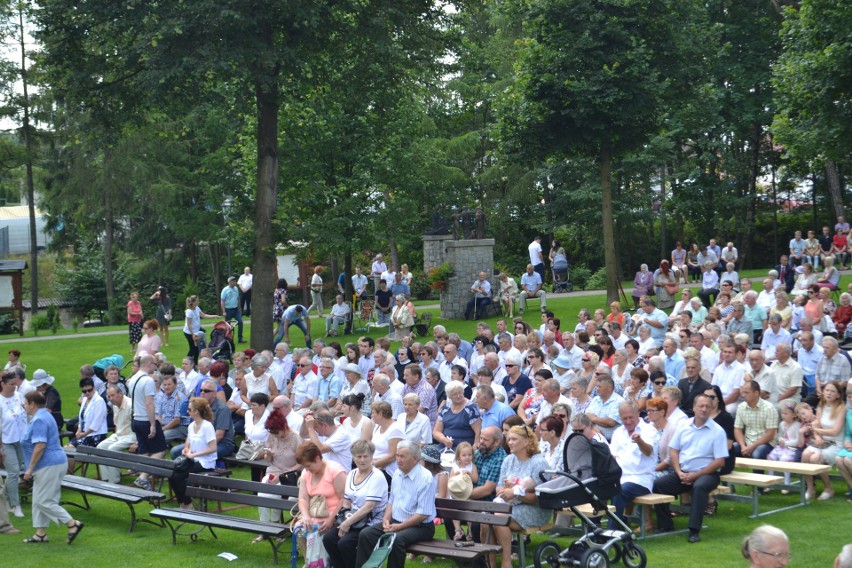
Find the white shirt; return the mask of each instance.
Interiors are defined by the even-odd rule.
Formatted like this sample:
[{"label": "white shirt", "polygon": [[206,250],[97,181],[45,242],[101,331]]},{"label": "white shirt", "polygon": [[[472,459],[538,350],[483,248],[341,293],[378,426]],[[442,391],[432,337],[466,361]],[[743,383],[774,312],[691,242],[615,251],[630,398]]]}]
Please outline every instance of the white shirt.
[{"label": "white shirt", "polygon": [[406,414],[400,414],[397,418],[397,423],[401,428],[407,440],[413,443],[420,444],[432,444],[432,428],[431,423],[427,415],[420,412],[418,412],[414,420],[408,424]]},{"label": "white shirt", "polygon": [[247,291],[252,288],[253,280],[253,276],[251,273],[247,274],[243,273],[238,279],[237,283],[239,288],[243,291]]},{"label": "white shirt", "polygon": [[[621,484],[634,483],[653,491],[657,457],[653,451],[649,455],[645,455],[641,450],[638,444],[633,442],[625,427],[620,425],[614,432],[611,440],[610,447],[611,452],[622,469]],[[656,428],[651,424],[647,423],[640,419],[637,424],[634,432],[638,431],[641,438],[644,442],[653,448],[656,435]]]},{"label": "white shirt", "polygon": [[317,378],[316,374],[309,370],[307,374],[298,374],[295,379],[292,389],[292,400],[294,407],[299,408],[307,399],[311,399],[314,395],[316,390]]},{"label": "white shirt", "polygon": [[716,369],[713,376],[712,385],[718,385],[724,397],[727,397],[734,389],[741,388],[743,384],[746,367],[736,360],[729,365],[722,363]]},{"label": "white shirt", "polygon": [[179,377],[179,381],[185,395],[190,396],[194,392],[198,382],[201,377],[194,369],[187,373],[181,370]]},{"label": "white shirt", "polygon": [[520,359],[521,357],[521,353],[518,349],[514,347],[510,347],[510,349],[506,351],[498,351],[497,354],[501,364],[501,368],[505,366],[507,356],[512,355]]},{"label": "white shirt", "polygon": [[27,415],[23,405],[19,396],[13,393],[11,397],[5,397],[0,394],[0,416],[2,419],[2,442],[6,444],[14,444],[20,442],[27,429]]},{"label": "white shirt", "polygon": [[702,368],[707,369],[711,376],[713,375],[718,364],[719,359],[719,355],[711,349],[703,345],[700,352]]},{"label": "white shirt", "polygon": [[757,305],[763,307],[767,312],[776,306],[776,298],[774,289],[769,291],[763,290],[759,293],[756,301]]},{"label": "white shirt", "polygon": [[618,338],[616,338],[612,335],[609,336],[612,344],[615,349],[622,349],[626,343],[629,338],[622,332]]},{"label": "white shirt", "polygon": [[274,358],[269,368],[269,372],[272,376],[277,388],[279,392],[284,392],[292,374],[294,364],[292,354],[288,353],[284,358]]},{"label": "white shirt", "polygon": [[542,420],[546,418],[552,414],[552,410],[553,404],[566,404],[571,410],[571,415],[575,415],[574,408],[574,404],[564,395],[560,395],[556,403],[551,404],[545,399],[542,400],[539,412],[535,420],[536,424],[540,424]]},{"label": "white shirt", "polygon": [[543,263],[542,249],[541,244],[535,240],[530,243],[528,247],[529,252],[530,262],[533,266]]},{"label": "white shirt", "polygon": [[452,366],[457,365],[464,367],[466,369],[468,368],[467,363],[463,358],[457,356],[452,362],[443,361],[438,368],[441,378],[444,383],[448,383],[452,378],[451,371],[452,373]]}]

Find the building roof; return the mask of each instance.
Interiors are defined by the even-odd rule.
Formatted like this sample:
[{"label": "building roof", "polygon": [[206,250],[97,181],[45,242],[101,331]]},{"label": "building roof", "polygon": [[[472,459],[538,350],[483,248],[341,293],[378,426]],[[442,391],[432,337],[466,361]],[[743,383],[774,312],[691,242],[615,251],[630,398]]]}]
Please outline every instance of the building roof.
[{"label": "building roof", "polygon": [[21,271],[25,270],[28,266],[26,260],[0,260],[0,272],[6,272]]},{"label": "building roof", "polygon": [[[14,206],[0,207],[0,220],[25,219],[29,219],[29,208],[25,205],[20,206]],[[35,211],[35,216],[38,217],[42,216],[42,213],[37,207]]]}]

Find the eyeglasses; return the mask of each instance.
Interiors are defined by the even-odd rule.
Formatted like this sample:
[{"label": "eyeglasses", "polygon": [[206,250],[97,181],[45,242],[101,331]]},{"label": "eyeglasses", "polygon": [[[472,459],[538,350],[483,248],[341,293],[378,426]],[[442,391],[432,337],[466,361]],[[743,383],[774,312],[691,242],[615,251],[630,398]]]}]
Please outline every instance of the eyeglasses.
[{"label": "eyeglasses", "polygon": [[654,381],[655,386],[656,385],[665,386],[666,382],[667,381]]},{"label": "eyeglasses", "polygon": [[717,398],[717,396],[715,395],[704,395],[708,398],[712,400],[716,400]]},{"label": "eyeglasses", "polygon": [[203,393],[212,393],[216,392],[215,390],[207,389],[201,389],[200,392]]},{"label": "eyeglasses", "polygon": [[299,367],[311,367],[311,364],[299,364]]},{"label": "eyeglasses", "polygon": [[581,433],[583,433],[585,429],[583,428],[581,429],[573,429],[572,432],[576,434]]},{"label": "eyeglasses", "polygon": [[650,408],[651,407],[647,408],[647,412],[658,412],[662,409]]},{"label": "eyeglasses", "polygon": [[770,556],[776,559],[787,558],[785,559],[790,560],[794,557],[792,552],[771,552],[759,550],[755,550],[756,552]]},{"label": "eyeglasses", "polygon": [[507,368],[511,368],[516,367],[519,365],[509,364],[505,364],[506,369]]},{"label": "eyeglasses", "polygon": [[85,394],[91,393],[95,390],[92,388],[85,388],[87,389],[82,389],[81,393]]},{"label": "eyeglasses", "polygon": [[583,357],[582,360],[584,362],[588,362],[592,359]]},{"label": "eyeglasses", "polygon": [[528,355],[527,359],[539,359],[540,357],[536,355]]}]

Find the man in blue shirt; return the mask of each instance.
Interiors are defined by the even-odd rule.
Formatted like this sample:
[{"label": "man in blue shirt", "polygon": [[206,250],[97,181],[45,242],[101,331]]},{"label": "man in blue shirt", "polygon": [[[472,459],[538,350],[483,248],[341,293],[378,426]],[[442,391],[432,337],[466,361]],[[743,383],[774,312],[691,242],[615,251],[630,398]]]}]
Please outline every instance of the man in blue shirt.
[{"label": "man in blue shirt", "polygon": [[391,484],[393,490],[390,494],[381,525],[373,525],[361,530],[358,540],[356,566],[361,566],[366,563],[380,538],[386,533],[395,533],[396,537],[388,558],[387,568],[404,568],[405,562],[406,548],[412,544],[433,539],[435,529],[434,521],[436,514],[435,502],[436,496],[436,485],[432,474],[420,464],[421,453],[419,445],[404,440],[399,442],[396,452],[397,470],[394,474]]},{"label": "man in blue shirt", "polygon": [[664,312],[656,307],[655,299],[649,297],[645,297],[642,302],[642,312],[637,313],[640,317],[636,323],[637,325],[646,324],[651,328],[650,334],[658,348],[662,346],[667,329],[668,317]]},{"label": "man in blue shirt", "polygon": [[236,319],[238,331],[238,339],[239,343],[245,343],[243,336],[243,324],[242,313],[240,307],[240,296],[236,277],[232,276],[228,280],[228,285],[223,288],[220,297],[221,308],[227,322],[230,323],[232,319]]},{"label": "man in blue shirt", "polygon": [[482,413],[481,430],[491,425],[502,429],[502,424],[505,419],[517,413],[508,405],[497,400],[493,388],[489,385],[481,385],[476,390],[475,401]]},{"label": "man in blue shirt", "polygon": [[491,284],[487,279],[487,275],[484,271],[479,273],[479,279],[471,285],[470,290],[474,292],[474,296],[467,304],[465,312],[465,320],[470,319],[472,313],[479,314],[483,314],[485,309],[491,302]]},{"label": "man in blue shirt", "polygon": [[525,312],[527,298],[535,298],[537,297],[541,299],[541,312],[546,311],[546,294],[542,288],[542,279],[539,273],[535,272],[532,264],[528,264],[526,272],[521,279],[521,286],[522,290],[519,299],[519,306],[521,314]]},{"label": "man in blue shirt", "polygon": [[307,316],[307,309],[302,305],[298,304],[294,304],[285,311],[282,317],[282,325],[284,329],[284,342],[291,344],[289,337],[289,326],[294,325],[301,329],[305,337],[306,347],[311,348],[312,343],[310,333],[310,320]]},{"label": "man in blue shirt", "polygon": [[402,273],[398,271],[394,274],[394,281],[390,289],[392,294],[394,298],[401,294],[409,298],[411,295],[410,287],[406,282],[402,280]]}]

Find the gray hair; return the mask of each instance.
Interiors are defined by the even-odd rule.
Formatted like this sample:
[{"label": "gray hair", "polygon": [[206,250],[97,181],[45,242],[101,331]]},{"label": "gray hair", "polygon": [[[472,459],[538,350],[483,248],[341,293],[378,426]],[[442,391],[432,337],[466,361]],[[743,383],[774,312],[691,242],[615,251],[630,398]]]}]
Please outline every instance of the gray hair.
[{"label": "gray hair", "polygon": [[[203,357],[198,360],[199,365],[204,365],[209,367],[212,363],[213,362],[211,358],[207,357]],[[147,356],[143,356],[140,360],[140,365],[145,364],[145,357]],[[152,359],[153,361],[153,356]]]},{"label": "gray hair", "polygon": [[460,390],[463,391],[465,386],[462,382],[453,380],[449,382],[445,385],[445,392],[448,397],[452,396],[455,392]]},{"label": "gray hair", "polygon": [[214,393],[219,390],[219,386],[218,384],[215,380],[211,379],[207,379],[202,382],[202,387],[207,386],[211,387],[213,389]]},{"label": "gray hair", "polygon": [[651,327],[647,324],[643,324],[639,326],[638,331],[639,332],[646,332],[650,334],[651,330]]},{"label": "gray hair", "polygon": [[406,402],[412,402],[417,405],[419,406],[420,404],[420,398],[418,394],[413,392],[407,394],[403,397],[403,401]]},{"label": "gray hair", "polygon": [[758,527],[751,532],[743,541],[741,551],[744,558],[749,559],[751,551],[764,551],[769,545],[769,540],[782,540],[789,543],[789,539],[784,531],[771,525],[766,524]]},{"label": "gray hair", "polygon": [[351,455],[368,455],[373,456],[375,452],[375,445],[371,442],[363,439],[359,439],[352,444],[351,449]]},{"label": "gray hair", "polygon": [[572,411],[571,407],[567,404],[558,402],[552,406],[551,411],[551,415],[558,410],[563,410],[566,414],[568,423],[571,424],[572,415]]},{"label": "gray hair", "polygon": [[827,343],[833,347],[837,348],[838,346],[839,348],[839,343],[836,338],[829,336],[824,336],[822,340],[823,347]]},{"label": "gray hair", "polygon": [[316,421],[321,424],[329,425],[330,426],[335,424],[334,415],[330,411],[326,410],[322,410],[315,413],[314,416]]},{"label": "gray hair", "polygon": [[768,318],[770,324],[777,323],[781,324],[782,320],[782,319],[781,315],[777,313],[772,313]]},{"label": "gray hair", "polygon": [[488,400],[494,400],[496,396],[493,389],[490,385],[482,385],[477,388],[477,393],[483,396]]},{"label": "gray hair", "polygon": [[506,332],[500,332],[502,333],[498,334],[497,339],[498,342],[503,341],[507,341],[511,343],[512,339],[510,335]]},{"label": "gray hair", "polygon": [[512,354],[505,356],[505,360],[503,364],[508,363],[516,365],[521,365],[521,357],[518,355]]},{"label": "gray hair", "polygon": [[582,377],[575,377],[571,382],[571,384],[575,385],[582,389],[583,391],[587,390],[588,386],[588,380]]},{"label": "gray hair", "polygon": [[421,452],[419,444],[414,443],[408,440],[399,440],[397,447],[397,451],[401,449],[405,449],[409,450],[410,454],[415,457],[418,462],[421,458]]},{"label": "gray hair", "polygon": [[406,302],[407,300],[406,296],[403,294],[398,294],[397,296],[396,294],[395,300],[398,301]]},{"label": "gray hair", "polygon": [[271,363],[270,359],[264,354],[260,353],[252,357],[251,364],[251,370],[257,370],[258,367],[268,367]]},{"label": "gray hair", "polygon": [[390,386],[390,379],[388,375],[381,373],[377,374],[373,377],[373,384],[376,385],[377,383],[383,386]]}]

